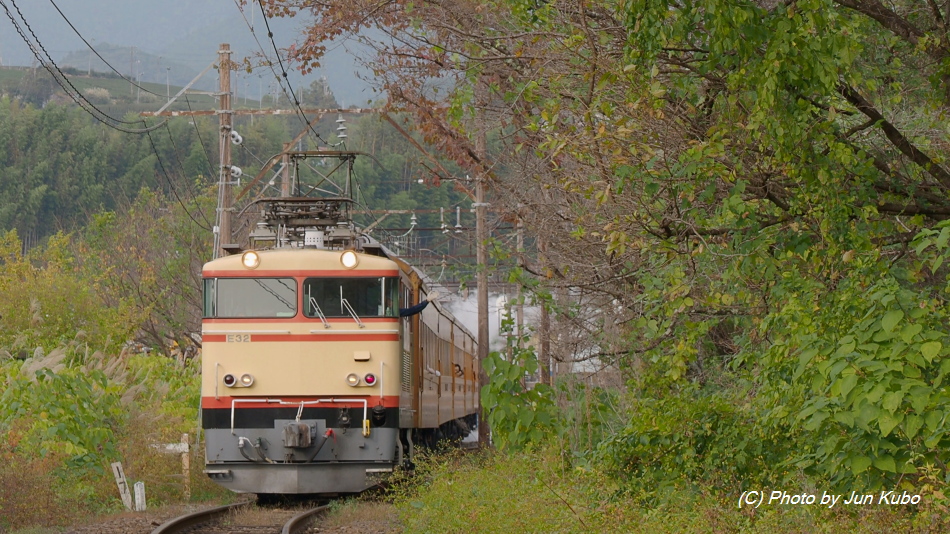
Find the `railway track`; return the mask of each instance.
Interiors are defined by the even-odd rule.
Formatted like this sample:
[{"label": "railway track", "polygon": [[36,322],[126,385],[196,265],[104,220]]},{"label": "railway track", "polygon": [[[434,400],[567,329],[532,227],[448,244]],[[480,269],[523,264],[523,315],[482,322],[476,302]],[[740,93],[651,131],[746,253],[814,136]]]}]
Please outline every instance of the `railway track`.
[{"label": "railway track", "polygon": [[264,508],[256,508],[253,503],[248,502],[211,508],[188,514],[167,521],[155,529],[151,534],[304,534],[313,520],[328,509],[327,504],[304,510],[296,509],[292,510]]}]

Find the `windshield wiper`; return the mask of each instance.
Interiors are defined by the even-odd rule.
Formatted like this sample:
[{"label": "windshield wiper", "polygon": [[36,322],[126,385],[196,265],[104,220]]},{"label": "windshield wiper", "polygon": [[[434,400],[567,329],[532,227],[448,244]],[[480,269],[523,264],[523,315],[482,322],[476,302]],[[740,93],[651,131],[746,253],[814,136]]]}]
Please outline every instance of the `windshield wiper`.
[{"label": "windshield wiper", "polygon": [[344,287],[340,286],[340,296],[341,306],[347,311],[357,324],[358,324],[359,328],[364,328],[365,326],[359,317],[356,313],[354,309],[350,304],[343,296],[343,288]]},{"label": "windshield wiper", "polygon": [[314,297],[309,297],[309,301],[314,311],[323,323],[325,328],[330,328],[330,325],[327,320],[325,316]]},{"label": "windshield wiper", "polygon": [[353,308],[347,300],[344,297],[341,301],[343,305],[346,310],[357,323],[360,329],[365,327],[365,326]]}]

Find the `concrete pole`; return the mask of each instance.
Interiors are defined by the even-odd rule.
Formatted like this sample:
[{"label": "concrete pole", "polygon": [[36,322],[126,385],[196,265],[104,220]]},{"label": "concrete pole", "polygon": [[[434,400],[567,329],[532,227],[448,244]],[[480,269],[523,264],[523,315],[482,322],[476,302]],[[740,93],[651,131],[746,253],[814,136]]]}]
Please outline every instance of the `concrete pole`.
[{"label": "concrete pole", "polygon": [[[516,326],[517,346],[521,348],[522,338],[524,334],[523,330],[524,326],[524,297],[521,283],[517,288]],[[517,224],[517,238],[516,245],[518,254],[524,254],[524,228],[522,219],[519,216]]]},{"label": "concrete pole", "polygon": [[[480,175],[476,188],[476,224],[477,294],[478,318],[477,324],[478,334],[479,385],[480,389],[488,383],[488,377],[483,365],[489,354],[488,288],[487,273],[487,257],[486,242],[488,238],[486,219],[486,177]],[[487,420],[487,411],[482,407],[478,425],[478,438],[480,446],[485,447],[490,446],[490,431]]]},{"label": "concrete pole", "polygon": [[[548,307],[549,302],[542,302],[540,310],[539,341],[539,353],[538,355],[541,375],[540,379],[543,384],[553,385],[551,370],[550,333],[550,319]],[[539,238],[537,243],[542,269],[547,269],[546,254],[546,244],[543,239]]]},{"label": "concrete pole", "polygon": [[231,226],[232,197],[231,184],[231,150],[230,135],[232,128],[230,61],[231,50],[229,44],[225,43],[220,45],[219,54],[219,105],[220,147],[220,167],[219,178],[220,200],[218,208],[219,222],[219,249],[216,253],[216,258],[227,255],[225,247],[232,243]]},{"label": "concrete pole", "polygon": [[[486,202],[487,176],[481,171],[476,178],[476,202],[474,203],[476,219],[477,296],[477,304],[478,308],[477,325],[478,356],[479,364],[479,388],[484,387],[488,382],[488,377],[483,365],[489,354],[488,288],[487,271],[487,243],[488,235],[486,218],[488,205]],[[486,140],[483,123],[479,119],[479,111],[476,107],[475,128],[481,131],[476,133],[475,146],[475,153],[483,165],[486,158]],[[490,430],[487,419],[487,411],[482,407],[480,411],[478,426],[478,442],[481,447],[487,447],[491,446],[490,435]],[[484,103],[483,98],[476,97],[476,106]]]}]

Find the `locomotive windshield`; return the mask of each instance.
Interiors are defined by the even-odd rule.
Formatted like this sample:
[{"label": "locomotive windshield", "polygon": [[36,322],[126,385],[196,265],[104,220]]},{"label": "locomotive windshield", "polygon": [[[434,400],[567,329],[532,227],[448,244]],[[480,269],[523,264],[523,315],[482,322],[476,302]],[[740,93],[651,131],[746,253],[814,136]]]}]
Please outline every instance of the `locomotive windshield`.
[{"label": "locomotive windshield", "polygon": [[304,303],[304,316],[311,317],[349,317],[348,304],[358,317],[398,317],[398,277],[357,278],[347,277],[345,278],[310,278],[305,280],[303,285]]},{"label": "locomotive windshield", "polygon": [[289,317],[296,315],[297,305],[296,281],[292,278],[220,278],[204,280],[204,316],[208,318],[227,318],[250,317],[260,318]]}]

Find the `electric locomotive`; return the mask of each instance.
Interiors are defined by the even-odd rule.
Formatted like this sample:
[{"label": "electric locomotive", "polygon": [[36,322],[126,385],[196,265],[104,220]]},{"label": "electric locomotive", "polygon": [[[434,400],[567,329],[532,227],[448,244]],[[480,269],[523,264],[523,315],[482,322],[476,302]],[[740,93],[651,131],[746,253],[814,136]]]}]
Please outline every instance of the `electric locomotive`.
[{"label": "electric locomotive", "polygon": [[203,265],[202,422],[206,444],[206,474],[216,482],[236,492],[267,494],[337,494],[362,492],[399,467],[410,464],[416,446],[444,437],[463,437],[474,425],[478,404],[476,348],[474,338],[438,301],[429,301],[432,289],[425,275],[358,230],[342,216],[349,199],[281,197],[259,201],[261,221],[250,234],[247,248]]}]

